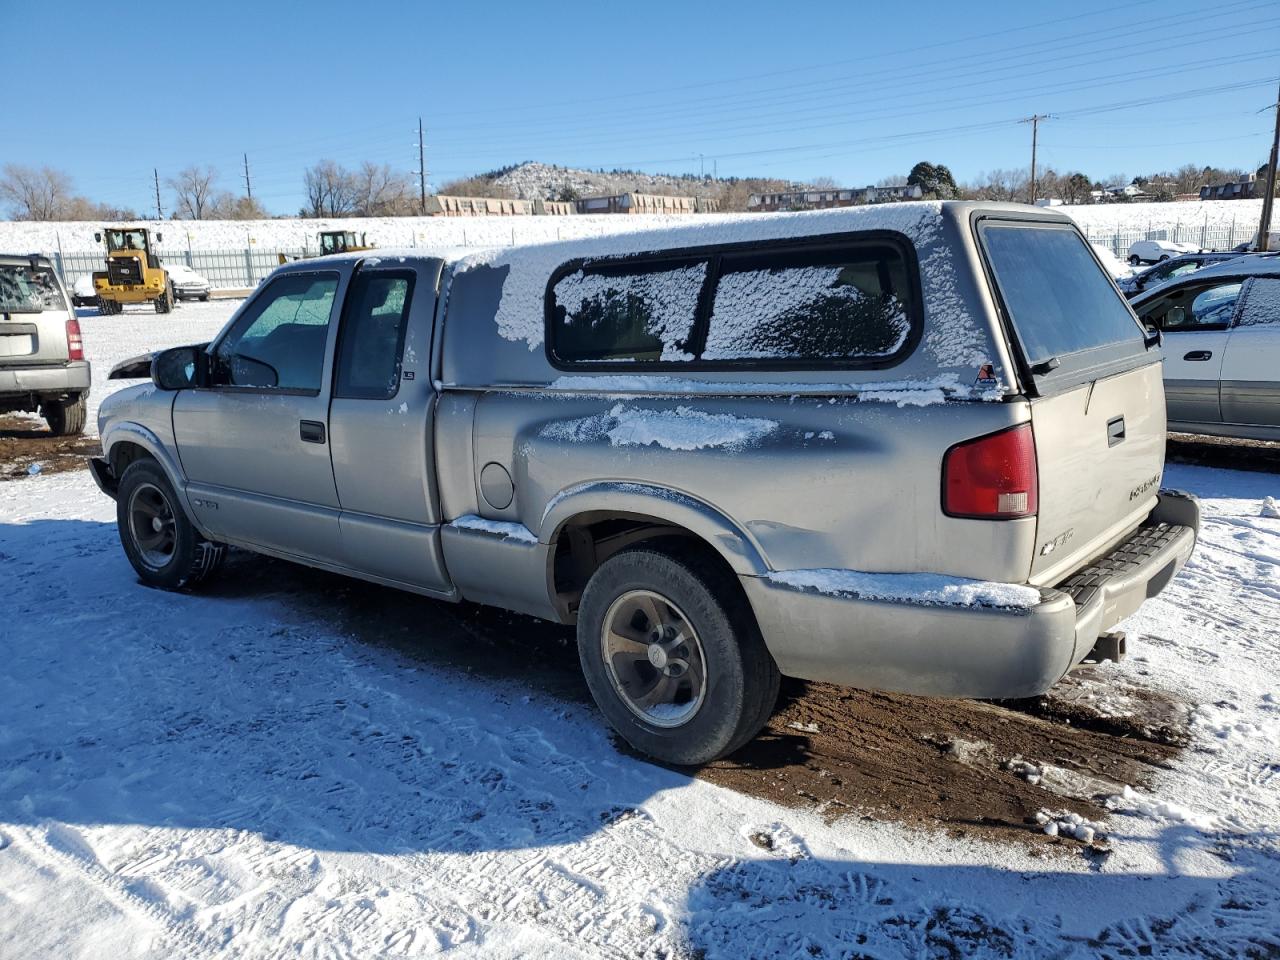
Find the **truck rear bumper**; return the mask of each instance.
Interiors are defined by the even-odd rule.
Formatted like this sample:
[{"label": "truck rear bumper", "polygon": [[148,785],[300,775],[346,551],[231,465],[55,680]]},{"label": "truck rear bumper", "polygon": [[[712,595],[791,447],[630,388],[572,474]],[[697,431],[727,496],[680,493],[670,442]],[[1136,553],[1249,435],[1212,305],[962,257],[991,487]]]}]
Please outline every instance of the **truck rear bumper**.
[{"label": "truck rear bumper", "polygon": [[0,395],[87,393],[90,386],[90,364],[86,361],[73,361],[64,364],[0,367]]},{"label": "truck rear bumper", "polygon": [[856,687],[935,696],[1000,699],[1033,696],[1044,692],[1091,652],[1098,637],[1163,589],[1189,559],[1199,531],[1199,509],[1194,497],[1175,491],[1162,491],[1156,508],[1144,524],[1116,548],[1057,587],[1040,590],[1040,602],[1028,607],[980,607],[877,600],[790,587],[764,577],[740,577],[768,646],[783,674]]}]

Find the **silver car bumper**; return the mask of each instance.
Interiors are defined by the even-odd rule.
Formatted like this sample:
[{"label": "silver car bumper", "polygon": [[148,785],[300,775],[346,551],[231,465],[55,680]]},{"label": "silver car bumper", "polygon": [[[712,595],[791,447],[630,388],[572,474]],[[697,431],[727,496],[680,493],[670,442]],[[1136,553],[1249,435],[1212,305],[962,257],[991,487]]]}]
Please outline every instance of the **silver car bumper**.
[{"label": "silver car bumper", "polygon": [[740,578],[771,653],[784,675],[862,688],[935,696],[993,699],[1028,697],[1043,693],[1090,653],[1098,637],[1163,589],[1189,559],[1198,535],[1199,509],[1195,498],[1177,491],[1161,491],[1158,506],[1139,529],[1110,552],[1057,587],[1042,589],[1040,603],[1024,609],[928,605],[837,596],[796,589],[754,575]]},{"label": "silver car bumper", "polygon": [[0,395],[87,393],[91,382],[89,361],[74,361],[69,363],[43,366],[16,366],[0,367]]}]

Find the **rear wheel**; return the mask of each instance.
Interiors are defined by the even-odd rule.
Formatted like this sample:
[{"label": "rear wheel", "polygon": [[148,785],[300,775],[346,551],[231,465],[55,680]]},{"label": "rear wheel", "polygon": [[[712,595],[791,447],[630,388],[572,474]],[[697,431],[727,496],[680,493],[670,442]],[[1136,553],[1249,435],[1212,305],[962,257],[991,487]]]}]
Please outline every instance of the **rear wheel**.
[{"label": "rear wheel", "polygon": [[42,413],[52,433],[56,436],[70,436],[82,434],[85,426],[87,414],[87,397],[82,394],[73,399],[52,401],[42,404]]},{"label": "rear wheel", "polygon": [[1137,266],[1141,263],[1141,259],[1136,255],[1130,255],[1128,259],[1129,264],[1133,266]]},{"label": "rear wheel", "polygon": [[223,556],[225,546],[204,539],[187,518],[165,473],[154,460],[140,459],[131,464],[124,472],[117,491],[117,519],[119,536],[127,557],[142,581],[147,585],[168,589],[177,589],[203,579],[217,567]]},{"label": "rear wheel", "polygon": [[642,547],[620,552],[600,566],[587,585],[579,612],[578,642],[581,665],[594,699],[614,729],[635,748],[661,761],[681,765],[703,764],[732,752],[752,738],[766,722],[776,702],[780,676],[732,575],[702,561],[702,556]]}]

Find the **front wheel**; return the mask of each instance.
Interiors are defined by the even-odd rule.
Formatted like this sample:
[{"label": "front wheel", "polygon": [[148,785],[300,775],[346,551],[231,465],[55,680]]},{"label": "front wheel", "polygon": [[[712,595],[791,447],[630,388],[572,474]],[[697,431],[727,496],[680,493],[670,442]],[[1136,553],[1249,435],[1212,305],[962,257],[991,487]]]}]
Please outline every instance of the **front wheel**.
[{"label": "front wheel", "polygon": [[154,460],[140,459],[129,465],[121,478],[117,492],[117,525],[122,545],[132,566],[145,584],[166,589],[177,589],[202,579],[214,570],[223,558],[224,546],[203,538],[187,518],[165,473]]},{"label": "front wheel", "polygon": [[52,434],[56,436],[73,436],[81,434],[85,428],[87,413],[87,397],[82,394],[71,400],[51,401],[43,405],[42,412]]},{"label": "front wheel", "polygon": [[592,696],[615,730],[636,749],[660,761],[678,765],[699,765],[731,753],[755,736],[773,711],[781,679],[734,577],[695,555],[640,546],[614,555],[598,568],[583,593],[577,628],[580,661]]},{"label": "front wheel", "polygon": [[1136,255],[1130,255],[1128,259],[1129,264],[1133,266],[1137,266],[1141,263],[1141,259]]}]

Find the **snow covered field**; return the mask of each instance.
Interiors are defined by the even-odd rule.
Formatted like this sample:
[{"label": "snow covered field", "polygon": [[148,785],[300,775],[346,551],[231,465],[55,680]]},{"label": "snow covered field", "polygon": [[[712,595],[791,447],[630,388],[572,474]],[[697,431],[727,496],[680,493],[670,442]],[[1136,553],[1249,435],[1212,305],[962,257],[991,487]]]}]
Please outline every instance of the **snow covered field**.
[{"label": "snow covered field", "polygon": [[[287,218],[257,221],[146,221],[165,235],[164,249],[183,250],[189,245],[196,250],[241,250],[254,245],[261,250],[316,248],[319,230],[340,229],[364,232],[380,246],[494,246],[590,236],[617,231],[658,228],[676,222],[689,222],[690,217],[658,216],[581,215],[564,217],[350,218],[327,220]],[[1228,229],[1235,223],[1239,231],[1256,231],[1262,200],[1239,200],[1177,203],[1137,203],[1056,207],[1054,211],[1068,214],[1091,233],[1168,231],[1180,225],[1189,228]],[[0,251],[17,253],[98,251],[102,247],[92,237],[103,225],[96,222],[0,222]]]},{"label": "snow covered field", "polygon": [[[173,595],[140,587],[118,546],[112,505],[82,471],[0,483],[0,936],[0,956],[77,958],[470,956],[655,958],[1276,956],[1280,951],[1280,519],[1263,515],[1266,496],[1280,496],[1280,476],[1173,464],[1164,482],[1200,494],[1206,519],[1198,554],[1170,588],[1127,623],[1132,658],[1106,672],[1133,685],[1170,691],[1193,705],[1189,744],[1149,786],[1107,785],[1111,815],[1096,824],[1107,843],[1095,850],[1063,837],[1086,830],[1045,792],[1044,820],[1061,838],[1049,841],[1033,823],[1001,842],[854,815],[828,823],[819,810],[783,808],[621,754],[583,695],[569,632],[512,615],[442,604],[243,554],[201,591]],[[144,312],[81,319],[100,401],[111,363],[150,349],[209,339],[237,304],[189,304],[167,317]],[[1048,752],[1022,757],[1000,776],[1050,779],[1066,759]],[[564,666],[552,688],[529,682],[523,658]]]}]

